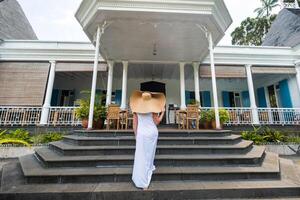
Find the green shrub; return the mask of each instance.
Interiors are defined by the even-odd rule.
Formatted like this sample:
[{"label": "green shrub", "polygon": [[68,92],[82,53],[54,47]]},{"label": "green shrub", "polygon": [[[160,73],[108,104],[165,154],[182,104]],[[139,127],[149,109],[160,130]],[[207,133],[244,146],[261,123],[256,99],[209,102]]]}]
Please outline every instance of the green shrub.
[{"label": "green shrub", "polygon": [[62,133],[54,132],[50,133],[52,132],[49,133],[41,134],[36,135],[32,137],[31,138],[31,142],[34,144],[44,144],[56,141],[58,141],[62,140],[63,135]]},{"label": "green shrub", "polygon": [[31,145],[27,142],[23,140],[15,139],[0,139],[0,145],[5,144],[12,144],[24,146],[31,147]]},{"label": "green shrub", "polygon": [[293,143],[300,144],[300,137],[297,137],[293,136],[295,137],[288,137],[286,138],[286,142],[291,143]]},{"label": "green shrub", "polygon": [[7,132],[9,131],[5,130],[0,133],[0,144],[13,144],[29,146],[30,139],[29,132],[23,129],[18,129],[16,130]]},{"label": "green shrub", "polygon": [[258,127],[253,127],[253,130],[251,131],[243,131],[242,134],[242,139],[246,140],[250,140],[254,142],[254,144],[258,145],[263,143],[264,142],[264,138],[263,137],[260,133],[260,127],[256,128]]},{"label": "green shrub", "polygon": [[[89,115],[90,101],[91,92],[90,94],[90,91],[83,90],[85,91],[81,91],[81,95],[82,94],[85,96],[83,98],[76,101],[77,104],[79,104],[79,107],[75,109],[75,112],[76,118],[81,119],[81,120],[88,119]],[[96,121],[100,119],[105,119],[107,114],[107,110],[106,107],[103,102],[104,98],[104,95],[96,94],[95,97],[94,109],[93,118]]]},{"label": "green shrub", "polygon": [[[227,110],[223,109],[219,109],[219,115],[220,123],[223,124],[229,121],[229,112]],[[212,109],[208,112],[210,112],[211,120],[214,121],[215,119],[215,111],[216,110]]]},{"label": "green shrub", "polygon": [[263,137],[265,142],[271,142],[276,143],[285,142],[286,140],[286,136],[281,132],[277,130],[269,128],[270,127],[265,127],[267,128],[263,129]]},{"label": "green shrub", "polygon": [[212,112],[209,110],[201,110],[200,115],[200,119],[202,123],[209,122],[213,121],[212,120]]},{"label": "green shrub", "polygon": [[21,140],[28,142],[30,142],[30,135],[28,131],[23,129],[17,129],[14,131],[10,131],[9,134],[9,138]]}]

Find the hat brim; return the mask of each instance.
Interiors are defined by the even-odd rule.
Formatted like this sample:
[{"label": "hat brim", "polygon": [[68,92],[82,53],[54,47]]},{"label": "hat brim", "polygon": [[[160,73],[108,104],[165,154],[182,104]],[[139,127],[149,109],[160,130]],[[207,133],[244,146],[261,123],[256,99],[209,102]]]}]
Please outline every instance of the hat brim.
[{"label": "hat brim", "polygon": [[165,107],[166,101],[165,95],[162,93],[151,93],[151,99],[147,100],[144,100],[142,97],[143,92],[141,91],[134,91],[131,96],[130,99],[130,107],[132,111],[132,112],[139,113],[158,113],[163,111],[161,110]]}]

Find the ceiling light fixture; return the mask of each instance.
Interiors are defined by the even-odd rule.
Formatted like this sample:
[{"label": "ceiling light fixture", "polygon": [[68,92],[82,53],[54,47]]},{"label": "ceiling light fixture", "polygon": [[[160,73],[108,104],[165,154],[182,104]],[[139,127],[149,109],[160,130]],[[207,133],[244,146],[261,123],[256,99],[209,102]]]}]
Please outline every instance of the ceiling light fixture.
[{"label": "ceiling light fixture", "polygon": [[154,43],[153,48],[153,55],[156,56],[157,54],[157,45],[158,44]]}]

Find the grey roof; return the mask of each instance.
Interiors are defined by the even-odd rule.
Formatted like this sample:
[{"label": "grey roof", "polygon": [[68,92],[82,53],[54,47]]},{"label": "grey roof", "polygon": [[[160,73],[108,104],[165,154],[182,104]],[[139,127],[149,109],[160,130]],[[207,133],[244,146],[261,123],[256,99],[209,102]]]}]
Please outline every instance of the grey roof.
[{"label": "grey roof", "polygon": [[266,36],[262,46],[286,46],[293,47],[299,44],[300,44],[300,9],[283,9],[278,15],[274,22],[273,23],[267,35]]},{"label": "grey roof", "polygon": [[34,40],[38,39],[33,29],[30,24],[17,0],[4,0],[2,1],[0,0],[0,39],[19,39],[30,40]]}]

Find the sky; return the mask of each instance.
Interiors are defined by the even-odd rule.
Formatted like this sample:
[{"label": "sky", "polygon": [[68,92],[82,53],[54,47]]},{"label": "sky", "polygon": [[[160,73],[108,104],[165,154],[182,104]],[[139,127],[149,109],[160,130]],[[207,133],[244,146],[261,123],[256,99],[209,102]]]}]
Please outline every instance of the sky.
[{"label": "sky", "polygon": [[[81,0],[18,0],[40,41],[41,40],[66,41],[89,41],[78,22],[76,20],[74,16],[75,13],[80,4]],[[218,45],[231,45],[231,38],[230,34],[242,21],[248,17],[254,17],[257,15],[253,12],[256,8],[261,6],[260,0],[224,0],[233,20],[232,24],[227,31],[224,37]],[[273,11],[278,12],[279,8]]]}]

